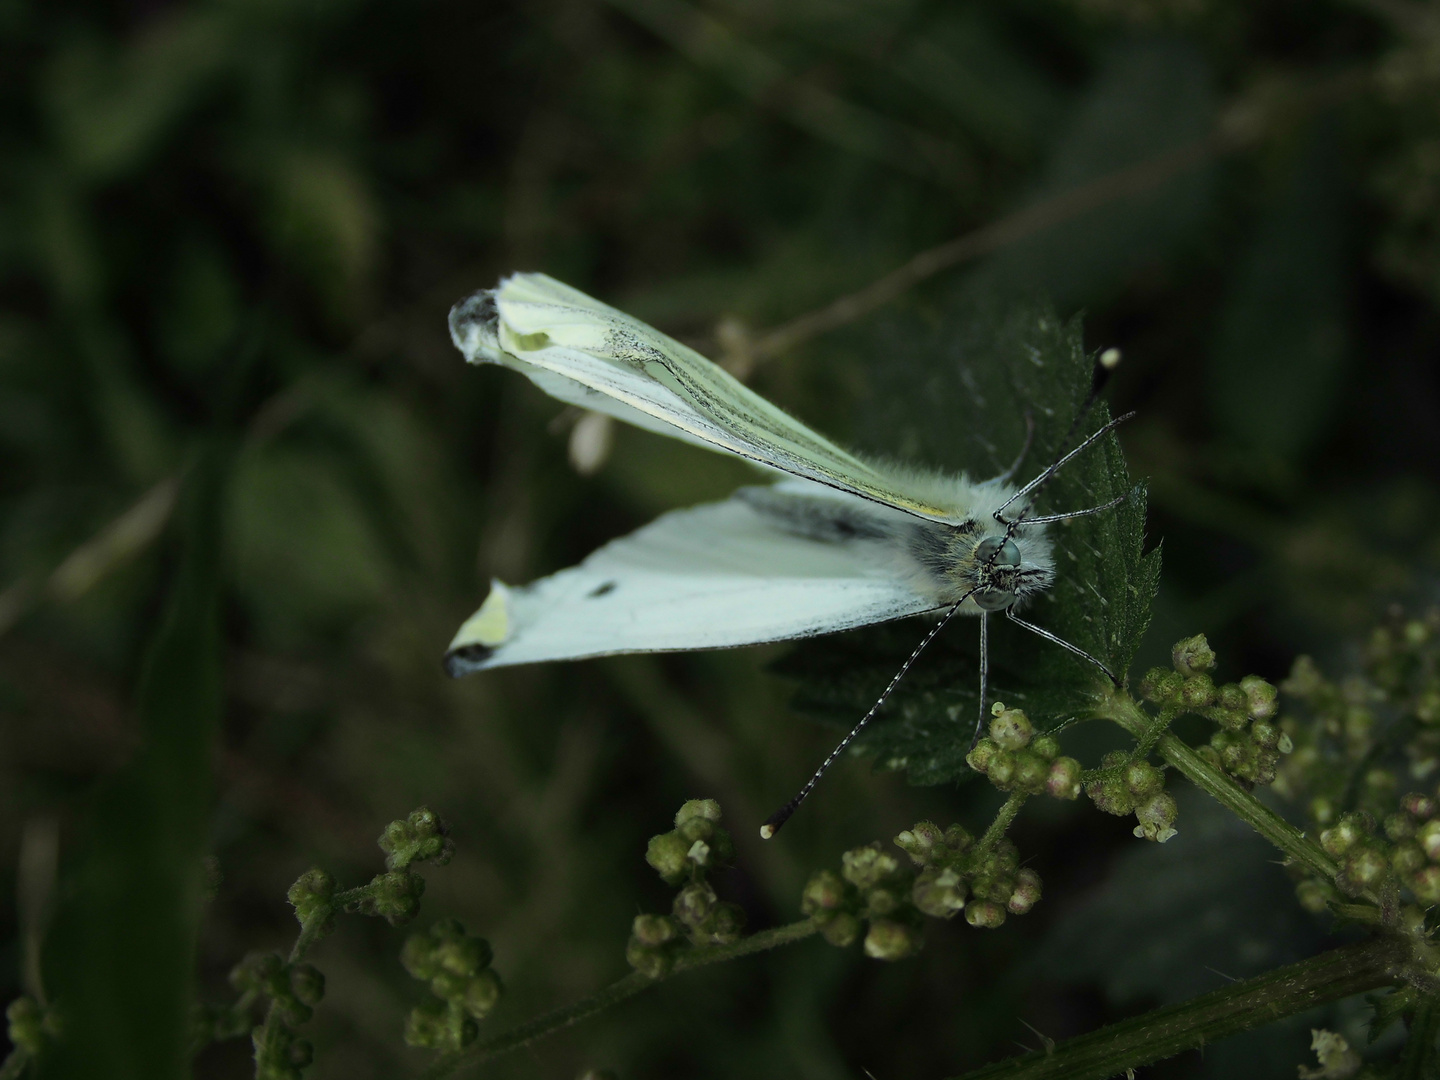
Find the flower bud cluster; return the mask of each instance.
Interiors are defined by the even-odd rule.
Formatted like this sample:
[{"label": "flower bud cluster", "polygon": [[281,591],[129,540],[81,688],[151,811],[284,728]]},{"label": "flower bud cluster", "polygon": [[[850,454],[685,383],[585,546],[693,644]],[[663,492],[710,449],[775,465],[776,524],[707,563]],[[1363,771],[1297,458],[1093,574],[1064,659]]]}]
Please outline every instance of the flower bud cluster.
[{"label": "flower bud cluster", "polygon": [[[310,1018],[324,995],[325,981],[323,974],[310,964],[287,962],[279,953],[251,953],[230,971],[229,982],[241,995],[242,1003],[266,998],[272,1003],[267,1022],[250,1030],[256,1051],[256,1080],[300,1080],[303,1070],[312,1060],[313,1050],[309,1041],[298,1037],[292,1029]],[[227,1019],[231,1026],[242,1021],[249,1009],[236,1008]],[[217,1028],[227,1023],[217,1015]]]},{"label": "flower bud cluster", "polygon": [[404,870],[416,862],[429,861],[442,866],[449,862],[454,853],[454,845],[448,834],[448,827],[438,814],[423,806],[410,813],[406,819],[393,821],[388,824],[378,840],[378,844],[387,855],[386,864],[389,870]]},{"label": "flower bud cluster", "polygon": [[1173,797],[1164,790],[1164,775],[1162,770],[1146,761],[1132,760],[1127,753],[1116,751],[1104,756],[1099,774],[1086,784],[1086,793],[1098,809],[1117,816],[1135,815],[1137,823],[1133,831],[1136,837],[1164,843],[1176,835],[1174,824],[1178,816],[1178,807]]},{"label": "flower bud cluster", "polygon": [[662,978],[672,970],[679,954],[690,947],[731,944],[743,936],[746,919],[741,906],[720,900],[706,878],[707,871],[732,859],[734,851],[731,835],[720,825],[721,809],[716,800],[700,799],[687,801],[676,814],[674,830],[650,838],[645,859],[668,885],[682,885],[673,900],[671,916],[644,914],[635,918],[625,954],[632,967],[652,978]]},{"label": "flower bud cluster", "polygon": [[972,927],[997,928],[1009,914],[1026,914],[1041,897],[1041,880],[1033,870],[1021,869],[1015,845],[1003,839],[987,850],[976,846],[970,834],[958,823],[944,830],[925,820],[898,835],[893,842],[909,857],[908,865],[876,843],[844,853],[840,873],[827,869],[814,874],[802,892],[802,912],[818,921],[827,940],[840,947],[848,946],[863,935],[865,953],[875,959],[896,960],[915,954],[923,945],[922,916],[949,919],[963,911]]},{"label": "flower bud cluster", "polygon": [[1060,799],[1076,799],[1080,791],[1081,766],[1074,758],[1060,756],[1058,740],[1046,733],[1035,737],[1032,723],[1022,710],[1006,708],[1002,702],[993,704],[988,736],[979,740],[966,759],[971,768],[984,775],[1001,791],[1034,794],[1047,793]]},{"label": "flower bud cluster", "polygon": [[1247,785],[1268,784],[1275,780],[1280,759],[1294,747],[1278,718],[1279,705],[1277,687],[1252,674],[1235,683],[1216,685],[1211,674],[1216,665],[1216,656],[1203,634],[1177,642],[1172,650],[1172,671],[1156,667],[1146,674],[1139,685],[1140,695],[1173,717],[1187,712],[1198,714],[1216,723],[1219,729],[1199,752],[1204,759]]},{"label": "flower bud cluster", "polygon": [[[1440,789],[1401,795],[1399,770],[1386,759],[1394,748],[1407,755],[1413,777],[1426,777],[1440,765],[1440,608],[1413,618],[1396,609],[1372,632],[1363,647],[1361,670],[1342,679],[1330,679],[1310,657],[1299,657],[1280,689],[1299,703],[1303,720],[1291,717],[1283,725],[1297,748],[1283,764],[1274,788],[1287,797],[1303,803],[1325,849],[1341,867],[1334,884],[1317,878],[1300,882],[1296,890],[1304,907],[1320,913],[1343,896],[1377,896],[1405,889],[1424,907],[1440,903]],[[1381,727],[1386,732],[1384,745],[1376,738]]]},{"label": "flower bud cluster", "polygon": [[424,933],[410,935],[401,952],[401,963],[412,977],[429,983],[429,988],[436,999],[415,1007],[407,1018],[404,1037],[408,1045],[449,1052],[463,1048],[478,1036],[477,1022],[491,1012],[503,994],[503,983],[490,966],[494,953],[486,940],[467,934],[458,919],[442,919]]}]

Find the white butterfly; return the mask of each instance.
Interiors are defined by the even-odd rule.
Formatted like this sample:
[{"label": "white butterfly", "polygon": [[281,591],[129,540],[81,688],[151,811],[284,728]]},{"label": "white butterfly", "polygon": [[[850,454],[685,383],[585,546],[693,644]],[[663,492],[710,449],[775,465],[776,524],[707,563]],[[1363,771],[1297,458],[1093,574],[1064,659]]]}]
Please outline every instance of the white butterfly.
[{"label": "white butterfly", "polygon": [[[1045,524],[1106,509],[1115,503],[1067,514],[1032,518],[1028,498],[1066,461],[1110,428],[1105,425],[1023,488],[1009,483],[1013,469],[989,481],[869,462],[851,455],[791,417],[693,350],[614,308],[542,274],[515,274],[457,304],[448,316],[452,339],[470,363],[493,362],[518,370],[553,398],[740,458],[781,474],[774,484],[743,488],[724,501],[668,513],[630,535],[608,543],[575,566],[519,588],[494,581],[483,606],[458,630],[445,656],[446,668],[453,677],[500,666],[622,653],[718,648],[807,637],[929,612],[944,613],[861,724],[822,766],[821,773],[874,713],[927,642],[958,612],[981,616],[981,712],[985,715],[986,613],[996,611],[1104,669],[1100,661],[1014,613],[1023,599],[1051,586],[1055,570]],[[769,836],[813,787],[817,774],[792,804],[761,831]]]}]

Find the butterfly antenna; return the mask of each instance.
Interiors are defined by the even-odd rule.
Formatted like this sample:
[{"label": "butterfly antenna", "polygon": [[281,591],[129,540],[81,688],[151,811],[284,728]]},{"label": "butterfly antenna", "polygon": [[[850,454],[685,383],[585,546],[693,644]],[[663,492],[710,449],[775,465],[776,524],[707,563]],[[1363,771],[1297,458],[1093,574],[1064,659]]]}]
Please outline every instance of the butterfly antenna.
[{"label": "butterfly antenna", "polygon": [[[1007,539],[1025,519],[1041,491],[1064,465],[1116,427],[1136,415],[1133,411],[1109,421],[1056,460],[1036,477],[1015,492],[994,514],[996,520],[1007,525]],[[1105,350],[1098,356],[1093,369],[1091,388],[1060,443],[1062,448],[1070,443],[1086,417],[1102,395],[1111,374],[1121,360],[1120,350],[1112,347]],[[1003,512],[1019,499],[1027,499],[1025,506],[1014,520],[1003,518]]]},{"label": "butterfly antenna", "polygon": [[967,594],[950,606],[936,625],[932,627],[899,669],[871,708],[826,758],[796,795],[762,824],[760,834],[763,839],[771,839],[805,800],[825,773],[874,717],[923,651],[957,613],[971,594]]}]

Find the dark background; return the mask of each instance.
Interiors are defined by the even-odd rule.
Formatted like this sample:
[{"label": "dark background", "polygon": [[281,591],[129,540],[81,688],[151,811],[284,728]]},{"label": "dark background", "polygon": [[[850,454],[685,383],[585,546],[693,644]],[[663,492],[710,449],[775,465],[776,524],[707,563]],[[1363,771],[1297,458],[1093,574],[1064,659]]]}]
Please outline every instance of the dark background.
[{"label": "dark background", "polygon": [[[910,393],[915,415],[945,416],[907,366],[907,332],[966,290],[1048,296],[1064,315],[1084,310],[1086,347],[1124,350],[1111,399],[1141,414],[1122,433],[1133,473],[1151,482],[1150,537],[1164,542],[1166,571],[1141,669],[1184,633],[1209,633],[1228,679],[1252,670],[1278,681],[1300,651],[1342,671],[1357,635],[1389,602],[1434,603],[1439,559],[1440,8],[1407,0],[1033,0],[1003,5],[912,0],[541,0],[509,3],[228,0],[100,5],[2,0],[0,18],[0,998],[19,995],[34,894],[57,822],[61,868],[48,962],[86,972],[99,998],[152,993],[164,964],[83,961],[129,933],[123,914],[98,931],[82,899],[98,865],[137,866],[157,850],[146,813],[187,824],[212,859],[198,933],[199,996],[226,1001],[225,973],[248,949],[289,947],[295,928],[284,890],[313,863],[356,885],[378,870],[381,826],[424,802],[449,818],[459,854],[429,878],[421,922],[452,914],[492,942],[510,994],[485,1031],[495,1032],[619,977],[630,918],[669,905],[642,852],[685,797],[718,796],[736,833],[740,864],[718,882],[758,927],[792,919],[807,874],[926,815],[983,828],[994,795],[977,786],[919,788],[850,760],[776,842],[762,847],[754,831],[830,746],[834,733],[787,706],[796,686],[768,670],[783,647],[502,671],[452,684],[438,667],[445,644],[494,576],[519,582],[564,566],[665,509],[722,495],[751,476],[741,464],[629,430],[591,476],[566,458],[574,417],[510,372],[465,368],[444,332],[447,306],[512,269],[543,269],[715,354],[869,283],[920,251],[1038,204],[1058,220],[927,281],[894,305],[754,364],[750,384],[831,436],[902,457],[916,448],[875,410]],[[921,957],[888,967],[815,941],[686,977],[497,1067],[493,1075],[567,1077],[594,1065],[631,1077],[940,1077],[1055,1038],[1306,955],[1323,943],[1264,846],[1198,799],[1182,797],[1181,836],[1160,849],[1084,803],[1027,806],[1016,839],[1047,885],[1038,911],[992,932],[934,924]],[[425,1062],[399,1038],[405,1012],[422,994],[396,962],[403,931],[353,918],[314,954],[330,990],[313,1023],[317,1077],[406,1076]],[[138,692],[145,657],[185,580],[218,598],[219,635],[186,646],[220,664],[219,733],[190,749],[196,788],[171,800],[147,764],[191,728],[148,725]],[[1194,1054],[1157,1075],[1292,1076],[1322,1020],[1356,1036],[1354,1003]],[[209,476],[224,519],[214,559],[185,508],[171,513],[174,477]],[[197,1075],[248,1075],[242,1039],[205,1051]],[[1088,184],[1097,206],[1077,213],[1064,194]],[[151,690],[189,677],[160,663]],[[156,884],[167,911],[194,906]]]}]

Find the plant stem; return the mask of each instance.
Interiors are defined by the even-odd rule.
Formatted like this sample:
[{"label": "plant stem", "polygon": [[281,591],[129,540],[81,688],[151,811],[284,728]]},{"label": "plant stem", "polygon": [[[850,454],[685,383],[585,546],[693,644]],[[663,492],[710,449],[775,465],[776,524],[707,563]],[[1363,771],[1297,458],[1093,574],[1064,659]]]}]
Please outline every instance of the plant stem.
[{"label": "plant stem", "polygon": [[[1161,758],[1243,820],[1288,856],[1314,873],[1333,881],[1338,868],[1317,844],[1239,785],[1221,770],[1209,763],[1175,735],[1166,732],[1155,744]],[[1120,725],[1139,740],[1152,729],[1153,719],[1123,690],[1112,690],[1101,705],[1100,714]]]},{"label": "plant stem", "polygon": [[1190,1001],[1158,1009],[1057,1044],[1052,1049],[1034,1052],[964,1074],[955,1080],[1102,1080],[1322,1004],[1392,984],[1409,956],[1409,944],[1395,937],[1379,936],[1355,945],[1346,946],[1200,996]]},{"label": "plant stem", "polygon": [[1010,795],[1002,805],[991,824],[983,835],[977,846],[978,851],[987,851],[994,847],[1004,835],[1028,797],[1025,793],[1016,792]]},{"label": "plant stem", "polygon": [[[572,1026],[664,981],[633,972],[587,998],[538,1017],[508,1031],[460,1050],[442,1056],[421,1074],[421,1080],[437,1080],[462,1068],[476,1065],[529,1045],[561,1029]],[[680,953],[670,975],[703,966],[734,959],[794,942],[812,935],[820,928],[814,920],[805,919],[751,935],[729,945],[698,948]]]}]

